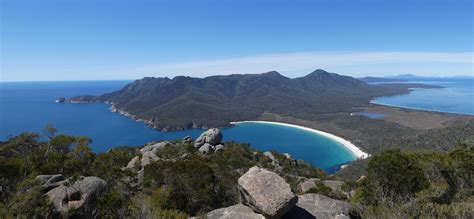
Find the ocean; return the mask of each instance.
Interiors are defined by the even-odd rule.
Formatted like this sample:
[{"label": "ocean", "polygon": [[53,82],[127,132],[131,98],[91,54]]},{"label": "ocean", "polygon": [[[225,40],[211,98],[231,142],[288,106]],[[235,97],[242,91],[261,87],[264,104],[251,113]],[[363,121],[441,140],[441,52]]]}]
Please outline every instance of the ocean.
[{"label": "ocean", "polygon": [[[205,130],[199,129],[189,129],[184,131],[168,132],[160,132],[132,119],[110,111],[110,106],[105,104],[62,104],[53,102],[60,97],[70,97],[78,95],[98,95],[119,89],[131,81],[76,81],[72,82],[30,82],[0,83],[0,140],[5,140],[12,136],[28,131],[41,133],[49,123],[58,129],[59,133],[82,136],[86,136],[92,139],[92,148],[94,152],[103,152],[115,147],[124,146],[141,146],[152,141],[180,139],[188,135],[196,138]],[[357,158],[339,143],[323,136],[296,128],[270,124],[252,123],[246,123],[222,129],[224,141],[233,141],[247,143],[253,148],[264,151],[273,150],[283,153],[290,153],[294,158],[303,160],[330,172],[334,172],[340,164],[347,163]]]},{"label": "ocean", "polygon": [[[5,140],[12,136],[28,131],[42,133],[47,124],[52,124],[62,133],[72,135],[86,136],[92,139],[92,148],[94,152],[103,152],[115,147],[124,146],[141,146],[152,141],[181,139],[185,136],[197,137],[205,130],[199,129],[189,129],[184,131],[168,132],[160,132],[132,119],[109,111],[110,106],[105,104],[61,104],[53,102],[60,97],[70,97],[78,95],[98,95],[119,89],[131,81],[76,81],[72,82],[12,82],[0,83],[0,140]],[[251,123],[243,123],[230,128],[222,128],[224,141],[233,141],[251,144],[253,148],[264,151],[273,150],[283,153],[290,153],[294,158],[304,160],[329,172],[334,172],[342,164],[357,159],[354,155],[339,143],[314,133],[290,127],[271,124]],[[375,99],[375,103],[430,110],[474,115],[474,91],[472,81],[454,80],[446,81],[415,81],[423,83],[440,85],[444,87],[440,89],[414,89],[410,94],[390,97],[383,97]]]},{"label": "ocean", "polygon": [[465,77],[463,78],[422,78],[408,79],[408,83],[419,83],[442,86],[444,88],[424,89],[413,89],[409,94],[386,97],[380,97],[373,100],[372,102],[378,104],[408,108],[414,109],[418,109],[441,112],[464,114],[470,115],[474,115],[474,77]]}]

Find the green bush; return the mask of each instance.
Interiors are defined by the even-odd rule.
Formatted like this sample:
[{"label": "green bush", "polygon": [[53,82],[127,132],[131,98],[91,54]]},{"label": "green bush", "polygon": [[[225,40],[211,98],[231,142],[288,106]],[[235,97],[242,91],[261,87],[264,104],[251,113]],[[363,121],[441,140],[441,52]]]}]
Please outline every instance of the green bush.
[{"label": "green bush", "polygon": [[415,194],[420,191],[429,187],[429,183],[418,161],[411,156],[405,154],[396,148],[395,150],[389,150],[385,151],[379,155],[373,157],[369,163],[368,172],[368,180],[371,180],[370,184],[376,187],[373,192],[380,198],[395,202],[400,202],[407,201],[414,198]]}]

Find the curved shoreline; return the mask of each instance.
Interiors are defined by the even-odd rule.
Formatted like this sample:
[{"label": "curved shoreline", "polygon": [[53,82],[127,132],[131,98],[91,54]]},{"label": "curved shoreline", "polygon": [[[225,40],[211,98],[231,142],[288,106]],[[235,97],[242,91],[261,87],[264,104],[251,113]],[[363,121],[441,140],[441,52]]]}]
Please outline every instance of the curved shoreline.
[{"label": "curved shoreline", "polygon": [[358,159],[364,159],[369,157],[370,155],[369,154],[364,152],[356,146],[350,142],[338,136],[329,133],[314,129],[302,126],[291,124],[278,122],[264,121],[239,121],[235,122],[231,122],[232,125],[246,123],[260,123],[269,124],[280,125],[289,127],[296,128],[315,133],[319,135],[321,135],[337,142],[344,146],[347,149]]}]

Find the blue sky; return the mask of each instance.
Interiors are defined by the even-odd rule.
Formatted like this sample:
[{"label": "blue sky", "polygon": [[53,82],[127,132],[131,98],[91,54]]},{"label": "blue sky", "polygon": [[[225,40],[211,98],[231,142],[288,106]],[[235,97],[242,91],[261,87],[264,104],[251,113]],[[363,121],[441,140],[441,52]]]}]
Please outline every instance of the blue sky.
[{"label": "blue sky", "polygon": [[45,0],[41,1],[1,0],[1,81],[88,80],[134,79],[146,76],[165,76],[186,75],[200,77],[216,74],[245,73],[255,73],[276,70],[290,77],[299,77],[321,67],[329,71],[353,76],[374,75],[390,75],[406,73],[437,76],[446,75],[473,75],[473,3],[469,0],[322,0],[318,1],[302,0],[188,0],[162,1],[140,0],[132,1],[114,0]]}]

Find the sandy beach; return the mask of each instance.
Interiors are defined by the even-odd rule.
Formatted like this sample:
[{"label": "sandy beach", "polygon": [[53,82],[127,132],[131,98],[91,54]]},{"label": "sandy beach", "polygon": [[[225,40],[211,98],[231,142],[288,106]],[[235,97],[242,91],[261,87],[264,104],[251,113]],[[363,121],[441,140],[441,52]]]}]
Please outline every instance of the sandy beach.
[{"label": "sandy beach", "polygon": [[264,121],[239,121],[237,122],[231,122],[231,124],[253,123],[262,123],[280,125],[296,128],[311,132],[324,136],[340,143],[341,144],[354,154],[357,158],[358,159],[364,159],[370,156],[369,154],[364,152],[356,146],[350,142],[344,139],[333,134],[314,129],[302,126],[285,123],[276,122]]}]

